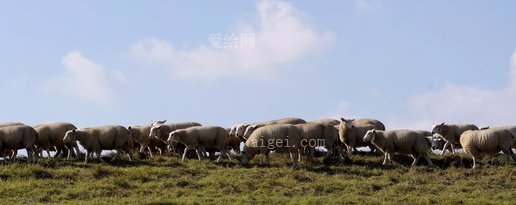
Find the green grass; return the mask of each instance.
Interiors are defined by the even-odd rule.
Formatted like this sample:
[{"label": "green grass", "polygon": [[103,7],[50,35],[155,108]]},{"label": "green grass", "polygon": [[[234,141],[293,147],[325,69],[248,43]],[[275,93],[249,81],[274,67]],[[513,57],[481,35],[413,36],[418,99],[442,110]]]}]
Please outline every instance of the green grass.
[{"label": "green grass", "polygon": [[[471,170],[471,160],[464,157],[445,156],[432,156],[436,167],[430,167],[423,165],[411,168],[392,166],[381,166],[381,156],[359,154],[352,156],[353,161],[344,165],[327,165],[317,164],[310,168],[304,162],[299,169],[292,169],[285,155],[271,156],[271,164],[263,167],[252,164],[244,166],[226,159],[221,162],[192,160],[182,163],[175,157],[160,157],[132,162],[118,161],[112,164],[101,164],[97,162],[86,164],[82,162],[50,159],[44,159],[35,165],[23,162],[0,165],[0,200],[1,204],[14,203],[49,203],[142,204],[163,203],[186,204],[326,204],[344,203],[365,204],[454,204],[501,203],[510,204],[516,202],[516,167],[504,164],[504,158],[499,156],[488,159],[477,170]],[[408,165],[411,159],[396,155],[395,159]]]}]

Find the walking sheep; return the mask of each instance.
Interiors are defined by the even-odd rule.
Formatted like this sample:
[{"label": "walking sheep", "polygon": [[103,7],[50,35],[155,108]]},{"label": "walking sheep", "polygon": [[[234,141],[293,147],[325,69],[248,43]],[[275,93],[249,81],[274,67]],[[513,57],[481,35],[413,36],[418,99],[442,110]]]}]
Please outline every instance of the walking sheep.
[{"label": "walking sheep", "polygon": [[220,152],[219,158],[217,159],[217,163],[223,155],[227,155],[231,161],[231,156],[227,153],[226,145],[226,141],[229,135],[225,128],[220,127],[216,126],[197,126],[184,129],[181,129],[171,132],[167,141],[168,144],[172,145],[174,142],[183,144],[185,147],[182,158],[183,162],[189,149],[194,149],[196,152],[199,160],[201,160],[201,151],[207,148],[217,148]]},{"label": "walking sheep", "polygon": [[429,145],[425,136],[415,131],[406,130],[383,131],[374,129],[367,131],[362,141],[369,141],[384,153],[384,159],[382,164],[385,165],[387,162],[387,160],[395,164],[399,164],[391,159],[394,153],[409,154],[414,160],[411,166],[416,165],[420,157],[424,157],[427,161],[430,166],[434,166],[428,156],[428,153],[430,149]]},{"label": "walking sheep", "polygon": [[131,151],[129,143],[130,131],[126,128],[122,126],[108,125],[109,126],[95,127],[93,128],[75,129],[66,132],[64,139],[63,138],[64,143],[69,143],[74,141],[78,141],[82,145],[86,151],[85,159],[85,163],[88,163],[89,158],[93,156],[94,152],[98,158],[101,162],[105,162],[101,157],[101,150],[116,150],[117,152],[111,160],[113,162],[117,158],[121,151],[125,151],[128,155],[129,161],[132,161],[131,156]]},{"label": "walking sheep", "polygon": [[462,133],[468,130],[479,130],[479,129],[476,125],[470,124],[447,124],[443,123],[434,125],[432,129],[432,133],[435,134],[439,134],[436,136],[441,137],[441,139],[445,141],[444,147],[442,149],[441,155],[445,155],[444,154],[448,146],[450,146],[452,150],[452,154],[455,154],[455,146],[456,144],[460,144],[460,137]]},{"label": "walking sheep", "polygon": [[280,119],[263,122],[257,123],[247,126],[247,128],[246,128],[242,138],[243,142],[245,142],[249,137],[252,133],[252,132],[260,127],[271,125],[282,124],[287,124],[294,125],[304,123],[306,123],[306,121],[300,118],[284,118]]},{"label": "walking sheep", "polygon": [[127,129],[131,131],[132,138],[136,144],[139,144],[139,153],[144,153],[146,149],[147,150],[150,156],[153,157],[153,149],[157,149],[159,151],[159,155],[161,155],[166,152],[167,147],[166,143],[158,139],[149,137],[151,128],[152,128],[152,124],[147,126],[131,126]]},{"label": "walking sheep", "polygon": [[70,144],[64,144],[63,139],[67,131],[77,129],[73,124],[64,122],[54,122],[34,126],[34,129],[39,133],[39,137],[36,143],[39,153],[43,150],[47,150],[47,155],[50,156],[49,150],[55,150],[56,152],[54,158],[58,158],[62,154],[67,153],[67,159],[71,159],[72,156],[77,156],[80,152],[77,142],[70,142]]},{"label": "walking sheep", "polygon": [[501,151],[506,155],[507,163],[509,163],[511,157],[514,163],[516,160],[515,156],[512,150],[512,146],[515,140],[513,133],[506,128],[493,128],[485,130],[470,130],[463,133],[460,137],[460,143],[464,149],[464,152],[471,156],[473,160],[473,170],[476,166],[476,159],[482,154],[492,154],[497,153]]},{"label": "walking sheep", "polygon": [[338,147],[337,142],[339,141],[338,132],[336,128],[332,124],[310,123],[296,124],[295,126],[301,131],[303,138],[301,141],[301,148],[308,149],[310,156],[310,163],[312,162],[314,155],[316,147],[320,146],[325,147],[327,151],[325,159],[331,156],[331,155],[335,149],[339,152],[341,162],[347,157],[345,153]]},{"label": "walking sheep", "polygon": [[367,146],[373,151],[375,146],[372,146],[370,142],[364,142],[362,139],[368,130],[375,129],[380,130],[376,125],[372,124],[368,124],[364,123],[355,124],[355,120],[350,120],[342,118],[339,127],[339,136],[340,140],[346,147],[349,156],[353,151],[357,151],[357,148]]},{"label": "walking sheep", "polygon": [[[201,126],[201,124],[196,122],[179,122],[181,123],[163,124],[157,125],[152,127],[150,131],[149,138],[153,138],[161,141],[165,143],[166,143],[170,133],[174,131],[179,129],[183,129],[197,126]],[[172,151],[177,153],[180,154],[180,152],[178,151],[184,150],[185,147],[181,144],[179,144],[173,143],[173,144],[169,146],[171,147]]]},{"label": "walking sheep", "polygon": [[253,159],[256,154],[261,154],[260,165],[265,161],[269,162],[269,152],[273,150],[281,152],[289,152],[293,163],[293,167],[297,167],[299,159],[298,158],[301,140],[303,139],[301,131],[296,127],[292,125],[284,124],[280,124],[276,125],[272,125],[261,127],[255,130],[250,136],[246,142],[243,149],[242,154],[242,163],[246,163],[252,159]]},{"label": "walking sheep", "polygon": [[0,127],[0,152],[3,153],[7,151],[14,151],[13,156],[15,156],[18,149],[26,149],[27,154],[29,162],[37,162],[37,155],[33,155],[36,150],[35,144],[38,138],[38,133],[32,127],[25,125],[12,125],[10,126],[6,126]]}]

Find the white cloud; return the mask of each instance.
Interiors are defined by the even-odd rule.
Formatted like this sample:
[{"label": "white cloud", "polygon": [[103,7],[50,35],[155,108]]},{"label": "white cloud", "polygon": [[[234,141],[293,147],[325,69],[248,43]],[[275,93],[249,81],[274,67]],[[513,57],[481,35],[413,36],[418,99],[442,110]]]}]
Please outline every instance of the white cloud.
[{"label": "white cloud", "polygon": [[443,122],[456,123],[475,123],[481,126],[489,125],[493,126],[511,124],[516,124],[516,51],[512,54],[510,63],[511,67],[509,73],[510,77],[510,81],[505,87],[498,89],[488,89],[471,86],[458,85],[453,83],[447,83],[442,89],[435,91],[430,91],[411,97],[408,101],[408,108],[410,113],[407,119],[398,119],[394,120],[397,127],[403,127],[423,129],[429,129],[433,123]]},{"label": "white cloud", "polygon": [[110,102],[112,100],[115,93],[115,86],[120,83],[126,82],[125,78],[120,70],[113,73],[110,73],[101,65],[85,57],[78,51],[73,51],[66,54],[63,58],[61,62],[66,71],[65,74],[56,77],[46,82],[46,88],[50,91],[56,91],[82,100],[86,100],[93,103],[102,104]]},{"label": "white cloud", "polygon": [[236,30],[227,33],[234,33],[238,36],[242,34],[254,34],[254,49],[249,46],[236,49],[223,48],[219,49],[213,48],[207,43],[193,49],[177,49],[164,40],[150,38],[141,40],[131,47],[131,52],[139,58],[147,60],[148,62],[160,64],[168,69],[174,77],[195,80],[212,81],[230,77],[263,78],[270,78],[278,75],[279,70],[287,68],[289,64],[324,50],[334,42],[334,35],[328,31],[321,32],[316,30],[312,27],[304,14],[293,7],[290,3],[279,1],[271,1],[265,0],[257,3],[257,23],[241,23]]}]

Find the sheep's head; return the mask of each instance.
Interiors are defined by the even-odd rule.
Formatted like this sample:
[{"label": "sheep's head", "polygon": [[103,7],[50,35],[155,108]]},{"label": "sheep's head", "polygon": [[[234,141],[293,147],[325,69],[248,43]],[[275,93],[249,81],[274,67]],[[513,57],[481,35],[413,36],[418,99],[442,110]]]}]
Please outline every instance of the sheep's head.
[{"label": "sheep's head", "polygon": [[437,133],[442,134],[444,132],[445,126],[444,127],[445,123],[444,122],[440,124],[437,124],[433,125],[432,130],[432,134],[436,134]]},{"label": "sheep's head", "polygon": [[246,164],[251,160],[253,159],[254,155],[251,151],[251,149],[250,151],[246,145],[245,147],[244,145],[243,150],[241,153],[241,160],[242,164]]},{"label": "sheep's head", "polygon": [[161,140],[160,139],[158,136],[159,135],[161,135],[161,130],[160,132],[161,126],[153,126],[150,131],[149,138],[152,139],[154,138],[155,139]]},{"label": "sheep's head", "polygon": [[241,138],[243,137],[246,130],[250,125],[248,124],[244,124],[240,125],[237,125],[235,131],[236,136],[237,136]]},{"label": "sheep's head", "polygon": [[178,138],[177,133],[178,132],[174,131],[170,133],[168,138],[167,140],[167,144],[171,145],[172,143],[177,142],[177,136]]},{"label": "sheep's head", "polygon": [[376,132],[376,130],[374,129],[367,131],[363,138],[364,143],[365,142],[372,141],[374,139]]},{"label": "sheep's head", "polygon": [[63,141],[65,144],[69,143],[73,141],[76,141],[77,139],[76,134],[77,136],[77,131],[78,130],[75,129],[67,131],[63,139]]},{"label": "sheep's head", "polygon": [[250,125],[252,126],[248,126],[245,131],[242,137],[241,138],[244,142],[247,141],[247,140],[250,136],[256,129],[260,127],[259,125]]},{"label": "sheep's head", "polygon": [[354,124],[353,123],[354,119],[347,119],[341,118],[340,127],[345,128],[351,129],[354,128]]},{"label": "sheep's head", "polygon": [[151,126],[161,125],[165,123],[167,120],[159,120],[155,121],[151,121]]},{"label": "sheep's head", "polygon": [[438,149],[439,147],[439,143],[444,140],[443,139],[441,135],[439,134],[433,134],[430,138],[429,137],[430,141],[432,149]]}]

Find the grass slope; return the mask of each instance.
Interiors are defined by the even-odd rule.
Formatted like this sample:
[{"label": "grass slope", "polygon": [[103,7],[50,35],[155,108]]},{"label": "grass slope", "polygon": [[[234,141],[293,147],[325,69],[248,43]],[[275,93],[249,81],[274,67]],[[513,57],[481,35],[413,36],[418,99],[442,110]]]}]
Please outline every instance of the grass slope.
[{"label": "grass slope", "polygon": [[[505,203],[509,204],[516,202],[516,167],[504,165],[502,156],[487,159],[478,170],[471,170],[471,160],[464,158],[448,156],[444,157],[433,156],[436,167],[421,166],[410,168],[405,168],[394,166],[381,166],[381,157],[372,155],[359,154],[352,156],[352,164],[324,166],[319,164],[311,168],[305,166],[298,169],[289,168],[287,157],[283,155],[271,156],[271,165],[260,167],[256,165],[243,166],[236,162],[230,162],[226,159],[221,162],[191,160],[181,163],[177,157],[160,157],[133,162],[118,161],[112,164],[91,163],[86,165],[82,162],[50,159],[42,159],[37,166],[23,162],[0,165],[0,200],[2,204],[13,203],[81,203],[110,204],[114,203],[141,204],[163,203],[196,204],[244,204],[286,204],[326,204],[345,203],[368,204],[416,204]],[[402,156],[396,156],[395,160],[410,164],[410,159]]]}]

